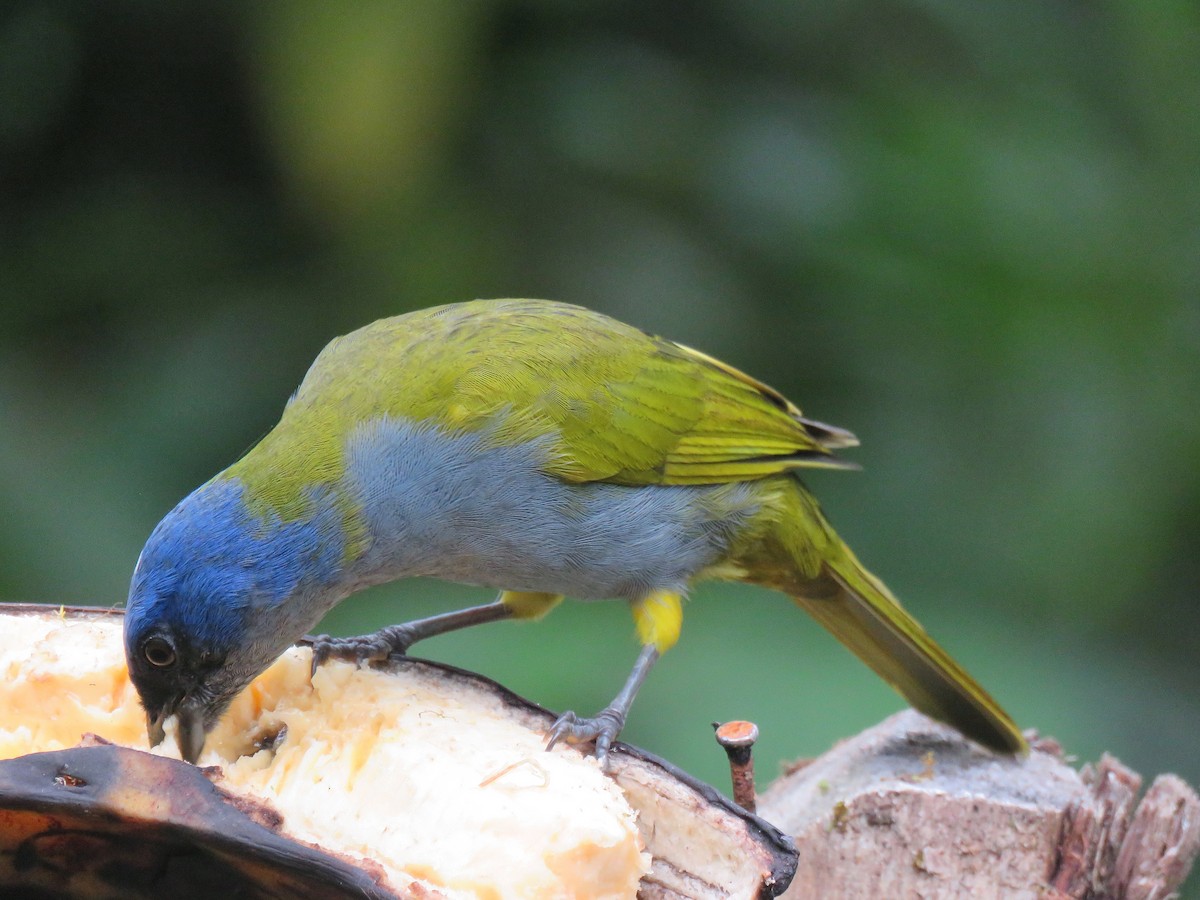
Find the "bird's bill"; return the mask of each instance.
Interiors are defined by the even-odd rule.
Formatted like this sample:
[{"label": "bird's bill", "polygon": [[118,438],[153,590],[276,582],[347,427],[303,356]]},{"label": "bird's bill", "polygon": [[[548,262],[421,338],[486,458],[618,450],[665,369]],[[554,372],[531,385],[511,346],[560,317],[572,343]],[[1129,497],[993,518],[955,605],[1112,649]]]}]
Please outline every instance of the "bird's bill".
[{"label": "bird's bill", "polygon": [[195,764],[203,749],[206,741],[207,731],[205,724],[205,710],[200,707],[185,704],[180,706],[176,713],[178,726],[177,731],[177,741],[182,758],[191,763]]},{"label": "bird's bill", "polygon": [[185,702],[174,708],[164,708],[155,712],[147,712],[146,716],[148,740],[151,747],[159,746],[166,738],[165,721],[171,714],[175,715],[177,723],[176,738],[182,758],[194,764],[202,751],[206,742],[205,711],[203,707],[191,705]]},{"label": "bird's bill", "polygon": [[165,738],[164,722],[166,717],[165,711],[160,710],[156,712],[147,711],[146,718],[148,739],[150,747],[155,747],[162,743]]}]

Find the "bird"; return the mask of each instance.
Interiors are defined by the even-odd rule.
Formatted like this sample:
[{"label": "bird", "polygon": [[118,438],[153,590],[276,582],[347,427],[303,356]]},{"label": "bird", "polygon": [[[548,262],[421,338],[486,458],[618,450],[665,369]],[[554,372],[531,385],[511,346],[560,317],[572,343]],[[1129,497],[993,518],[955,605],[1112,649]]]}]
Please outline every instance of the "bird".
[{"label": "bird", "polygon": [[594,716],[564,712],[548,731],[547,744],[589,744],[604,767],[640,687],[658,659],[678,641],[688,589],[704,579],[741,581],[780,591],[817,620],[915,707],[997,754],[1023,754],[1028,744],[1011,718],[925,631],[839,537],[799,476],[808,468],[858,468],[833,452],[859,443],[851,432],[810,419],[773,388],[716,358],[579,306],[546,300],[498,299],[448,304],[379,320],[331,341],[318,355],[272,429],[241,458],[184,498],[152,531],[135,565],[124,620],[124,645],[130,676],[141,698],[151,745],[161,744],[172,715],[181,756],[192,763],[235,696],[339,602],[369,586],[420,575],[499,590],[495,601],[346,638],[314,637],[312,671],[334,658],[366,664],[404,655],[417,640],[502,619],[539,620],[563,600],[624,600],[631,609],[640,649],[619,694]]}]

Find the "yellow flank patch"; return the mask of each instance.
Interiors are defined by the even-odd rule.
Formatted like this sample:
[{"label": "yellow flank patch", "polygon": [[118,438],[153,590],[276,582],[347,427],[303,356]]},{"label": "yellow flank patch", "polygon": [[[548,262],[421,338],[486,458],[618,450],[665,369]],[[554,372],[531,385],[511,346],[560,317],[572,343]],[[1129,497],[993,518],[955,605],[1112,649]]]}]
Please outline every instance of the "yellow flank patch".
[{"label": "yellow flank patch", "polygon": [[749,573],[745,567],[731,560],[724,560],[716,563],[702,570],[693,580],[710,579],[725,581],[736,581],[746,579]]},{"label": "yellow flank patch", "polygon": [[660,654],[670,649],[678,640],[682,624],[682,598],[677,592],[663,590],[654,592],[631,605],[639,639],[643,645],[653,645]]},{"label": "yellow flank patch", "polygon": [[542,618],[563,601],[563,595],[550,593],[510,591],[503,591],[499,600],[512,612],[513,617],[518,619],[535,620]]}]

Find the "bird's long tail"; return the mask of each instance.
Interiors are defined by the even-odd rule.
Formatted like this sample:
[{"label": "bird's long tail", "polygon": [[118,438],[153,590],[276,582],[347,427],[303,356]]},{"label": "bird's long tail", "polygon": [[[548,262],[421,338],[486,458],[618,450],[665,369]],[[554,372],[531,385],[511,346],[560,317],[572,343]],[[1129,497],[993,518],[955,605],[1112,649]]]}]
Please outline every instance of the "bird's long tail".
[{"label": "bird's long tail", "polygon": [[999,752],[1022,753],[1028,749],[1020,730],[994,699],[927,634],[878,579],[868,572],[826,521],[818,505],[797,479],[762,486],[762,530],[755,529],[755,537],[738,556],[746,579],[784,591],[903,696],[915,709],[952,726],[980,744]]},{"label": "bird's long tail", "polygon": [[851,551],[843,543],[838,554],[824,562],[823,589],[817,594],[793,595],[793,599],[920,711],[950,725],[978,743],[999,752],[1024,753],[1028,745],[1016,725],[993,698],[927,634],[920,624],[902,608],[886,587],[860,564]]}]

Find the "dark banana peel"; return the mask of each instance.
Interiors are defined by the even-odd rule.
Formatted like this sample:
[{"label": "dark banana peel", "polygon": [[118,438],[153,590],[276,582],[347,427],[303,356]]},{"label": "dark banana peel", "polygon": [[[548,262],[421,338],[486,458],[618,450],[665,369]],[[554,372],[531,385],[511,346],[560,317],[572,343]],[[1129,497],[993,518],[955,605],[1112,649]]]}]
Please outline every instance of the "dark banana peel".
[{"label": "dark banana peel", "polygon": [[0,896],[28,895],[61,898],[210,898],[220,896],[255,898],[393,898],[400,896],[382,887],[367,866],[339,858],[279,834],[280,818],[265,806],[255,806],[226,794],[211,782],[209,772],[181,762],[114,745],[97,744],[0,761]]},{"label": "dark banana peel", "polygon": [[[177,900],[223,896],[246,898],[438,897],[440,893],[416,881],[396,894],[369,862],[340,856],[290,837],[280,814],[263,801],[249,801],[220,789],[220,768],[205,768],[92,739],[79,747],[0,760],[0,898],[169,898]],[[714,789],[651,754],[618,742],[612,749],[612,775],[636,811],[645,848],[653,858],[651,871],[643,878],[638,896],[659,898],[774,897],[787,888],[798,863],[792,839],[767,822],[742,810]],[[414,669],[455,689],[481,692],[523,726],[544,734],[556,716],[482,676],[436,663],[410,659],[387,664],[392,670]],[[0,604],[0,613],[71,618],[120,617],[120,610]]]}]

